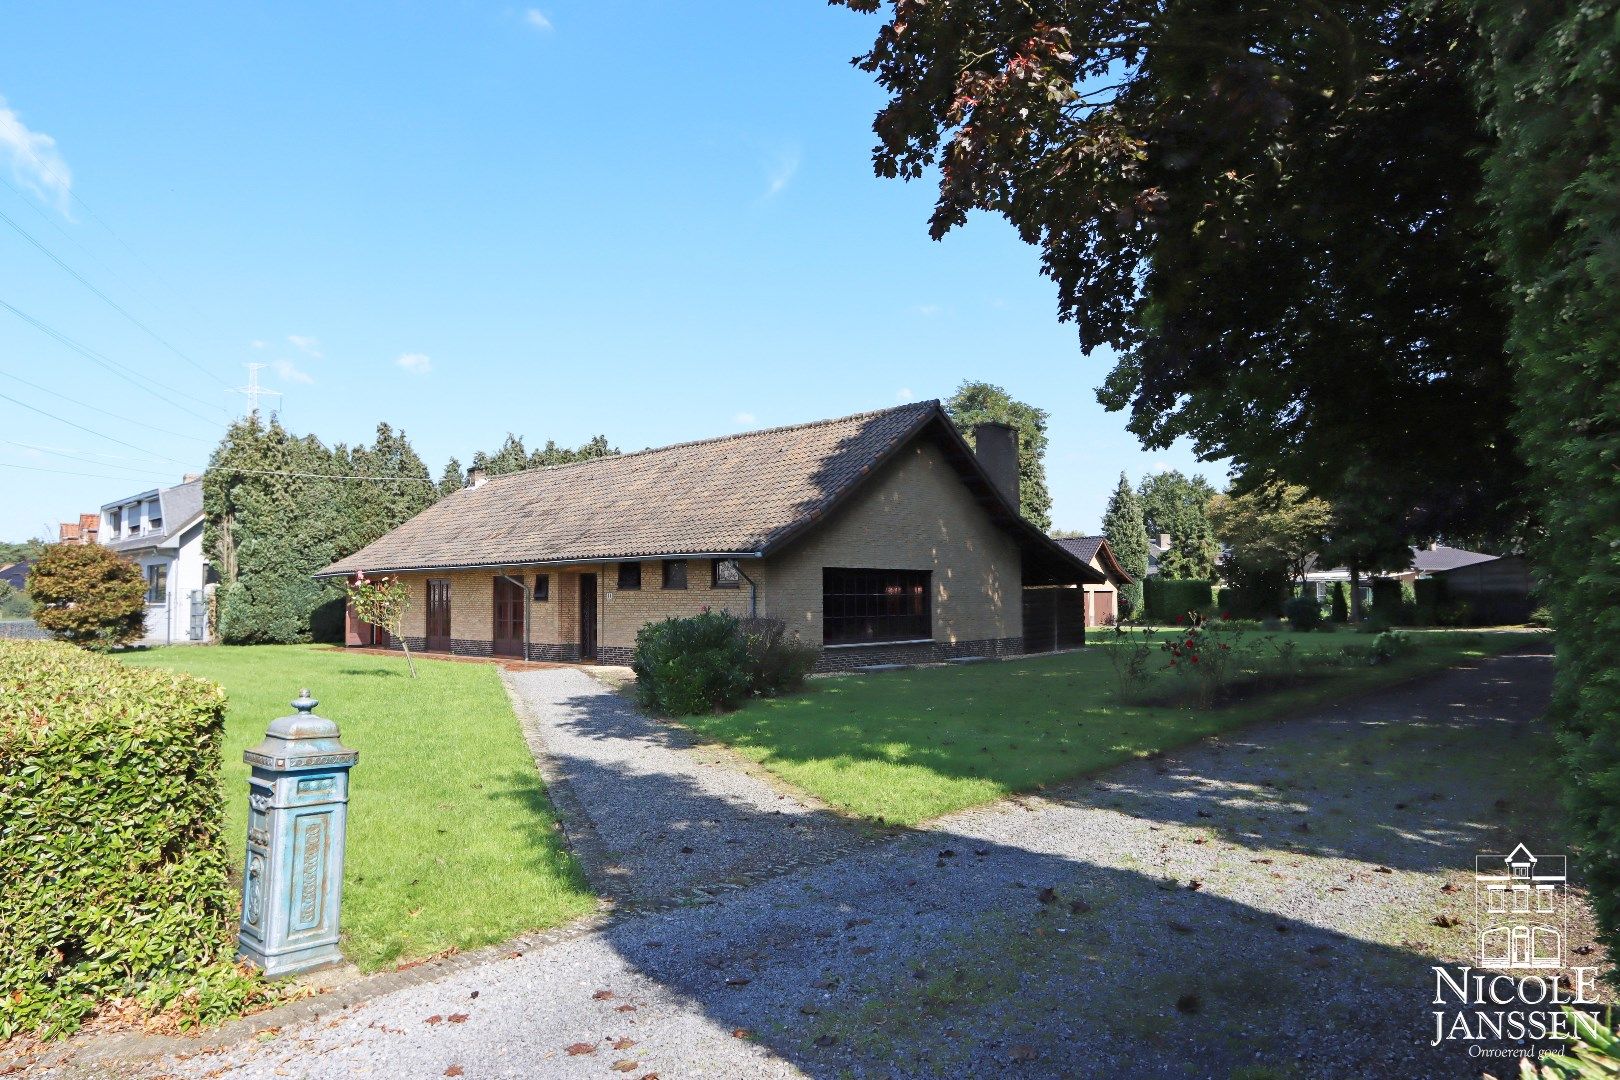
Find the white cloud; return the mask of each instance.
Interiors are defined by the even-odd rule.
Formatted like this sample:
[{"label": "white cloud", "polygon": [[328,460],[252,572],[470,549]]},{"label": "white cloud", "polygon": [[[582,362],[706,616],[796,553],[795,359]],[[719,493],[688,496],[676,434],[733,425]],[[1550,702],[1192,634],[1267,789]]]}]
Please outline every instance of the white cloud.
[{"label": "white cloud", "polygon": [[432,363],[429,355],[418,353],[407,353],[399,356],[395,362],[402,369],[417,374],[426,374],[432,371]]},{"label": "white cloud", "polygon": [[896,400],[901,403],[908,403],[914,400],[914,392],[908,387],[903,387],[897,391]]},{"label": "white cloud", "polygon": [[288,335],[287,341],[301,352],[313,358],[324,358],[318,340],[312,337],[300,335]]},{"label": "white cloud", "polygon": [[771,200],[781,193],[791,182],[799,169],[801,162],[801,156],[798,148],[786,148],[778,153],[767,169],[766,188],[760,197],[761,201]]},{"label": "white cloud", "polygon": [[1168,463],[1161,460],[1153,462],[1149,469],[1153,472],[1162,474],[1172,471],[1172,466]]},{"label": "white cloud", "polygon": [[549,32],[555,29],[552,23],[540,10],[534,8],[528,8],[523,15],[524,22],[530,27],[541,32]]},{"label": "white cloud", "polygon": [[249,343],[251,348],[261,350],[268,347],[268,343],[263,340],[255,339]]},{"label": "white cloud", "polygon": [[54,206],[64,217],[68,216],[68,203],[72,180],[71,171],[57,150],[55,138],[29,129],[16,112],[7,106],[4,96],[0,96],[0,159],[6,160],[15,181],[42,201]]},{"label": "white cloud", "polygon": [[291,360],[279,359],[273,362],[272,367],[281,378],[287,381],[308,384],[315,382],[313,377],[299,368]]},{"label": "white cloud", "polygon": [[750,426],[757,423],[757,417],[753,414],[749,412],[738,412],[733,418],[734,423],[739,426]]}]

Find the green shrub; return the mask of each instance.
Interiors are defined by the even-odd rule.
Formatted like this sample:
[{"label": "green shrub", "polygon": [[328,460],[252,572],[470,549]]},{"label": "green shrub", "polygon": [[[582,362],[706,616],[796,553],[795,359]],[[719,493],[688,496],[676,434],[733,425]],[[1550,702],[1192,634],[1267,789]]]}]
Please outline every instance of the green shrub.
[{"label": "green shrub", "polygon": [[1553,615],[1550,609],[1543,605],[1534,609],[1527,620],[1528,625],[1541,628],[1551,628]]},{"label": "green shrub", "polygon": [[1410,588],[1397,578],[1378,577],[1372,579],[1371,585],[1372,595],[1371,617],[1382,620],[1387,625],[1407,625],[1411,620],[1412,611],[1407,605],[1406,595]]},{"label": "green shrub", "polygon": [[1191,612],[1208,615],[1215,611],[1214,582],[1207,579],[1168,579],[1156,574],[1146,579],[1144,586],[1146,618],[1152,622],[1165,623]]},{"label": "green shrub", "polygon": [[30,570],[27,589],[35,602],[34,620],[58,639],[94,649],[107,649],[133,641],[144,633],[146,584],[139,566],[98,544],[57,544],[48,546]]},{"label": "green shrub", "polygon": [[32,600],[26,592],[15,589],[8,583],[0,582],[0,618],[26,619],[31,616],[33,608]]},{"label": "green shrub", "polygon": [[800,689],[819,658],[819,650],[786,634],[786,624],[780,619],[756,618],[740,621],[739,628],[747,657],[749,690],[756,695],[770,697]]},{"label": "green shrub", "polygon": [[1261,620],[1260,626],[1263,631],[1270,633],[1280,632],[1284,629],[1285,623],[1283,619],[1275,617],[1271,617]]},{"label": "green shrub", "polygon": [[750,694],[750,660],[737,618],[727,613],[711,611],[693,617],[668,619],[644,625],[637,635],[632,665],[637,677],[637,697],[644,706],[667,715],[695,715],[736,707]]},{"label": "green shrub", "polygon": [[1427,626],[1438,625],[1440,612],[1447,599],[1444,578],[1421,578],[1413,583],[1413,611],[1412,620],[1414,625]]},{"label": "green shrub", "polygon": [[1349,586],[1347,582],[1340,581],[1332,583],[1330,603],[1330,619],[1332,623],[1341,624],[1347,623],[1349,618]]},{"label": "green shrub", "polygon": [[227,878],[220,766],[225,695],[218,686],[192,677],[136,668],[52,642],[0,642],[0,882],[0,1039],[25,1031],[55,1036],[70,1031],[106,1000],[133,996],[154,1007],[180,1005],[182,1017],[195,1021],[228,1014],[256,991],[257,980],[237,971],[230,960],[235,899]]},{"label": "green shrub", "polygon": [[1292,597],[1284,603],[1284,614],[1295,631],[1307,632],[1317,628],[1322,622],[1321,606],[1313,595]]}]

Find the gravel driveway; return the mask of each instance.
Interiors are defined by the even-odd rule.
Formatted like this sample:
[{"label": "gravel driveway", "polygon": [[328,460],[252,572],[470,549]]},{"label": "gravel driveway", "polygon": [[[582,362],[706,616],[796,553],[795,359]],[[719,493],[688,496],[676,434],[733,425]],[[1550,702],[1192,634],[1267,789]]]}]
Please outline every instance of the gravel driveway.
[{"label": "gravel driveway", "polygon": [[[1520,792],[1517,765],[1536,738],[1550,682],[1550,657],[1515,654],[1293,721],[1252,729],[1054,791],[955,814],[925,829],[698,904],[617,919],[598,931],[374,1000],[337,1019],[162,1067],[185,1076],[750,1077],[807,1076],[1478,1077],[1478,1059],[1428,1050],[1430,965],[1467,950],[1467,931],[1434,928],[1433,915],[1473,901],[1441,889],[1485,852],[1537,825],[1540,808],[1515,817],[1504,794]],[[624,809],[630,879],[677,886],[686,879],[638,869],[675,833],[723,836],[762,814],[764,790],[675,767],[670,755],[688,754],[571,679],[533,681],[568,693],[550,705],[564,760],[581,784],[650,782],[647,805],[680,800],[644,828]],[[647,756],[624,759],[614,741],[645,743]],[[794,820],[814,813],[784,808],[779,843]]]},{"label": "gravel driveway", "polygon": [[764,777],[725,748],[701,745],[684,727],[654,721],[601,682],[576,668],[502,672],[527,737],[575,851],[594,887],[626,906],[644,905],[756,880],[792,868],[821,861],[860,847],[873,832]]}]

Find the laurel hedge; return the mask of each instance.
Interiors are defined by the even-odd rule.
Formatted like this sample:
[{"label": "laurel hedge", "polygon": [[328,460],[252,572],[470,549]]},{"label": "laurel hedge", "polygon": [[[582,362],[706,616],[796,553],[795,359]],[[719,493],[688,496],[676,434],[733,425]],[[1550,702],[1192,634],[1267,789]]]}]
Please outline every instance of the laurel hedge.
[{"label": "laurel hedge", "polygon": [[0,1039],[23,1031],[52,1036],[70,1031],[106,1000],[135,997],[157,1009],[177,1004],[196,1021],[228,1013],[252,992],[253,981],[230,964],[233,902],[222,835],[221,743],[226,698],[221,687],[193,677],[136,668],[56,642],[0,641],[0,996]]},{"label": "laurel hedge", "polygon": [[1214,612],[1215,604],[1214,582],[1207,579],[1169,579],[1155,574],[1144,581],[1145,612],[1147,620],[1155,622],[1168,622],[1194,611],[1207,615]]}]

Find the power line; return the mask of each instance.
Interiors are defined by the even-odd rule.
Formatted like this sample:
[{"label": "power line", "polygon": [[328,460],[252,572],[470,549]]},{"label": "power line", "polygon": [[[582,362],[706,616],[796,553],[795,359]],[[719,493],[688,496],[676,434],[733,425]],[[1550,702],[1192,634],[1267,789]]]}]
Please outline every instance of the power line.
[{"label": "power line", "polygon": [[211,443],[215,440],[192,435],[187,435],[156,426],[144,421],[138,421],[77,400],[10,373],[0,370],[0,376],[6,377],[38,391],[51,395],[72,404],[129,424],[144,427],[151,431],[197,442]]},{"label": "power line", "polygon": [[154,462],[147,462],[136,465],[119,464],[115,461],[103,460],[112,455],[98,455],[94,452],[82,452],[65,450],[32,444],[10,439],[0,439],[1,442],[28,450],[90,463],[104,468],[148,474],[148,470],[156,468],[167,472],[167,467]]},{"label": "power line", "polygon": [[393,477],[358,474],[335,474],[279,470],[246,469],[223,465],[210,467],[209,471],[246,475],[268,475],[311,478],[331,480],[359,480],[383,482],[409,482],[436,485],[436,481],[426,477],[409,477],[405,476]]},{"label": "power line", "polygon": [[[78,342],[1,299],[0,306],[55,340],[171,406],[207,423],[218,423],[220,419],[204,416],[174,401],[170,397],[151,388],[157,387],[170,395],[184,398],[209,408],[219,407],[194,396],[169,386],[133,370]],[[143,385],[143,381],[152,385]]]},{"label": "power line", "polygon": [[136,445],[73,422],[4,394],[0,394],[0,399],[6,400],[44,416],[98,437],[157,458],[187,467],[186,463],[160,454],[153,454]]},{"label": "power line", "polygon": [[153,330],[116,302],[24,229],[8,215],[0,210],[0,219],[86,288],[144,332],[193,367],[224,385],[225,380],[192,358]]},{"label": "power line", "polygon": [[[127,482],[138,478],[127,476],[115,476],[109,475],[22,465],[0,462],[0,467],[21,470],[48,473],[59,475],[66,475]],[[140,478],[142,479],[157,479],[155,475]]]},{"label": "power line", "polygon": [[141,289],[109,265],[70,233],[50,214],[45,211],[2,175],[0,175],[0,184],[17,195],[19,200],[108,274],[144,297],[150,299]]}]

